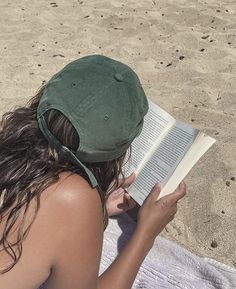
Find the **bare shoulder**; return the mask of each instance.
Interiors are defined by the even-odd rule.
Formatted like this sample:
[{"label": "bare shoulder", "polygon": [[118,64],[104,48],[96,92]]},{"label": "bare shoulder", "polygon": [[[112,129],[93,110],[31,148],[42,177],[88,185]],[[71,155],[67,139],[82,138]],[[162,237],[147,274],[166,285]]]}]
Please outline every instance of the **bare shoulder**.
[{"label": "bare shoulder", "polygon": [[97,283],[98,273],[101,255],[103,234],[103,215],[100,197],[96,189],[92,189],[88,183],[78,175],[65,173],[60,176],[60,179],[52,194],[52,199],[46,203],[52,206],[54,211],[50,216],[50,224],[47,225],[54,240],[48,240],[48,243],[51,244],[51,265],[52,271],[48,284],[49,288],[65,289],[74,288],[95,288]]},{"label": "bare shoulder", "polygon": [[[102,205],[99,194],[96,188],[93,189],[87,181],[77,174],[73,174],[69,172],[65,172],[60,175],[58,181],[50,186],[42,193],[40,201],[40,208],[38,212],[37,217],[33,225],[31,232],[31,236],[37,238],[39,234],[44,236],[45,246],[49,249],[50,247],[50,259],[52,259],[56,256],[59,256],[59,252],[62,243],[64,245],[74,241],[80,242],[81,232],[84,231],[88,236],[94,232],[98,235],[102,235],[103,231],[103,212]],[[73,241],[69,239],[73,237]]]},{"label": "bare shoulder", "polygon": [[[35,217],[35,202],[31,201],[26,217],[26,226],[34,220],[27,235],[23,242],[23,250],[20,260],[11,271],[3,275],[0,282],[4,288],[16,288],[16,283],[18,288],[36,288],[47,279],[48,281],[48,288],[53,289],[92,288],[97,288],[96,285],[102,248],[103,230],[103,216],[101,200],[97,190],[92,188],[81,176],[66,172],[61,174],[58,181],[43,191],[40,197],[40,207]],[[0,265],[4,265],[10,258],[0,255]]]},{"label": "bare shoulder", "polygon": [[98,192],[96,188],[92,188],[88,182],[82,177],[80,175],[68,172],[64,172],[60,174],[58,182],[52,185],[42,193],[42,208],[46,210],[49,214],[52,213],[52,210],[48,210],[50,206],[50,208],[56,211],[60,210],[63,214],[63,210],[84,209],[95,212],[102,209],[100,197]]},{"label": "bare shoulder", "polygon": [[63,172],[59,175],[59,179],[57,183],[51,186],[51,191],[52,191],[56,192],[56,196],[53,197],[63,198],[65,201],[64,197],[68,196],[69,194],[72,198],[72,194],[75,197],[79,195],[78,192],[86,196],[89,192],[89,195],[93,194],[97,196],[97,188],[93,189],[90,185],[84,178],[79,175],[75,173],[69,172]]},{"label": "bare shoulder", "polygon": [[96,188],[92,188],[88,182],[84,178],[79,175],[68,172],[63,172],[65,173],[60,174],[58,182],[50,187],[49,191],[45,191],[45,200],[43,196],[43,207],[45,207],[45,213],[50,214],[51,218],[56,217],[59,222],[59,218],[61,225],[65,219],[67,222],[69,218],[77,221],[77,225],[82,222],[78,220],[82,220],[81,216],[87,216],[86,220],[93,220],[98,218],[102,218],[102,205],[98,191]]},{"label": "bare shoulder", "polygon": [[[37,247],[38,254],[42,260],[40,267],[47,267],[51,273],[48,283],[49,288],[65,289],[76,288],[82,283],[86,284],[80,288],[94,288],[97,278],[98,271],[102,247],[103,231],[103,212],[102,205],[98,191],[94,189],[79,175],[66,172],[61,174],[58,181],[50,186],[42,193],[40,201],[40,208],[29,235],[28,242],[28,248],[35,249]],[[88,276],[86,272],[91,272]]]}]

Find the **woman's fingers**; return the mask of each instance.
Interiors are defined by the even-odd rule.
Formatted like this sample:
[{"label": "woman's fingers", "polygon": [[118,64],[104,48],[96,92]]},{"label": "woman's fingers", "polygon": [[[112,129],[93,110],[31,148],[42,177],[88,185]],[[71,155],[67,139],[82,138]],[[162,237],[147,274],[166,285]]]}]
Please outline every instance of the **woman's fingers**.
[{"label": "woman's fingers", "polygon": [[161,186],[158,182],[152,189],[150,193],[146,199],[145,198],[145,202],[155,202],[160,194],[161,190]]},{"label": "woman's fingers", "polygon": [[182,181],[179,185],[177,189],[172,193],[166,196],[167,199],[168,197],[168,201],[174,203],[175,203],[186,195],[186,186],[184,182]]},{"label": "woman's fingers", "polygon": [[136,203],[134,199],[126,192],[125,192],[124,196],[126,203],[128,207],[128,209],[134,208],[136,205]]},{"label": "woman's fingers", "polygon": [[132,173],[131,175],[126,178],[125,179],[122,185],[122,188],[125,188],[123,189],[127,188],[135,181],[136,177],[135,173]]},{"label": "woman's fingers", "polygon": [[154,239],[174,217],[177,211],[177,201],[185,195],[186,188],[184,183],[179,185],[176,191],[157,200],[161,190],[161,186],[157,184],[152,190],[141,207],[138,214],[138,227],[144,234],[152,239]]}]

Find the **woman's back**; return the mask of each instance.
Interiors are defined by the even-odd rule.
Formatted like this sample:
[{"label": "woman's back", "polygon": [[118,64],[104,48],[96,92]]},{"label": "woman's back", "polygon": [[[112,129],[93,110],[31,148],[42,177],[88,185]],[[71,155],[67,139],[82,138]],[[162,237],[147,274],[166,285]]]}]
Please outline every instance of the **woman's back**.
[{"label": "woman's back", "polygon": [[[0,289],[37,289],[47,278],[51,288],[63,289],[63,282],[66,282],[66,272],[68,271],[70,276],[76,267],[77,281],[80,274],[86,274],[85,270],[86,266],[80,267],[80,262],[78,258],[82,259],[86,258],[85,252],[90,251],[92,255],[93,248],[101,247],[103,229],[102,216],[102,207],[100,197],[96,190],[91,189],[89,185],[83,178],[78,175],[65,172],[60,174],[59,181],[48,188],[42,193],[40,203],[40,208],[28,234],[22,245],[23,246],[22,255],[18,263],[7,273],[0,275]],[[11,260],[4,250],[0,250],[0,267],[3,268],[7,262]],[[92,228],[94,236],[90,241],[87,238],[89,234],[87,226]],[[30,216],[34,210],[32,201],[26,221],[30,219]],[[54,276],[62,269],[60,283],[54,284],[60,280]],[[81,242],[82,234],[86,240],[86,249]],[[71,288],[75,288],[80,285],[79,284],[71,284]],[[74,250],[76,241],[78,244],[78,248],[77,252]],[[1,226],[0,237],[2,234],[2,230],[4,223],[2,221]],[[95,218],[98,222],[90,222]],[[71,256],[71,249],[73,249],[73,256]]]}]

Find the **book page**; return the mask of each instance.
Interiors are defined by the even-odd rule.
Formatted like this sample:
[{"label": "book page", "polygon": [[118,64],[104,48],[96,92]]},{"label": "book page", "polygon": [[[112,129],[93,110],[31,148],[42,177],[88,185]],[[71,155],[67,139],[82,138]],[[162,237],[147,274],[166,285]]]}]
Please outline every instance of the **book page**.
[{"label": "book page", "polygon": [[194,142],[197,136],[199,131],[191,126],[180,121],[176,121],[175,123],[161,142],[155,149],[152,156],[145,164],[134,183],[127,190],[134,199],[141,205],[145,199],[150,192],[155,183],[160,182],[163,188],[167,182],[186,153]]},{"label": "book page", "polygon": [[159,196],[159,198],[164,196],[172,192],[176,189],[179,184],[185,177],[189,172],[194,165],[207,150],[214,144],[216,140],[212,138],[201,132],[200,132],[194,142],[190,149],[185,155],[176,169],[174,173],[169,179],[168,181],[163,188]]},{"label": "book page", "polygon": [[131,158],[125,166],[124,170],[126,177],[134,171],[137,175],[144,165],[148,158],[153,152],[155,148],[170,128],[175,122],[175,119],[170,115],[151,101],[148,99],[149,105],[149,110],[147,114],[144,118],[144,123],[142,131],[140,135],[133,141],[132,146],[132,151]]}]

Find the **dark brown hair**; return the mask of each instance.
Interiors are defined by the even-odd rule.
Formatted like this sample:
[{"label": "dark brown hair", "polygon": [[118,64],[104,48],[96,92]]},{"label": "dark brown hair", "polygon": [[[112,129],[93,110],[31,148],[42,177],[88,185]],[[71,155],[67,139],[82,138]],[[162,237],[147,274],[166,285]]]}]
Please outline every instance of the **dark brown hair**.
[{"label": "dark brown hair", "polygon": [[[4,223],[2,236],[0,236],[0,245],[12,259],[12,263],[4,268],[0,268],[0,273],[4,273],[12,269],[19,260],[22,253],[22,242],[26,236],[36,216],[40,206],[40,196],[43,191],[52,184],[58,181],[60,172],[67,171],[79,174],[88,180],[87,176],[84,173],[78,166],[57,153],[55,149],[50,146],[39,129],[36,117],[36,113],[39,101],[44,90],[45,85],[39,91],[29,102],[26,107],[21,107],[17,108],[12,112],[5,113],[0,124],[0,223]],[[125,180],[122,171],[122,166],[125,156],[125,154],[119,158],[108,162],[92,163],[84,163],[94,174],[100,187],[99,192],[104,210],[104,223],[106,227],[108,218],[105,207],[106,193],[112,182],[112,189],[118,188],[122,182],[118,179]],[[59,112],[55,110],[50,110],[46,116],[48,127],[57,139],[64,145],[70,149],[75,151],[79,145],[79,138],[74,128],[68,120]],[[32,202],[35,202],[35,207],[34,216],[29,220],[27,213]],[[14,241],[10,240],[10,235],[15,229],[17,233]]]}]

